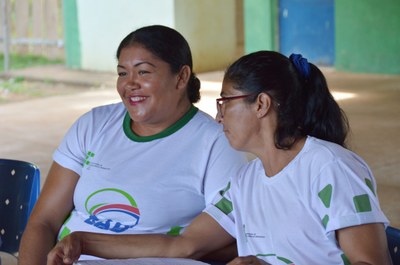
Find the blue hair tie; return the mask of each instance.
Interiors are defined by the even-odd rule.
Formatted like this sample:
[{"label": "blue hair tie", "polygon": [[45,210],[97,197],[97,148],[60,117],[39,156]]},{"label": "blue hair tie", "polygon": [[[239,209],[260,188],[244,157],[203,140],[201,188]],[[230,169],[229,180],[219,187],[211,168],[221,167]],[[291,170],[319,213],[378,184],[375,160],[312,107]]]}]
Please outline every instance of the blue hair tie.
[{"label": "blue hair tie", "polygon": [[303,58],[301,54],[291,54],[289,58],[292,62],[294,65],[296,69],[304,78],[308,78],[310,75],[310,66],[306,58]]}]

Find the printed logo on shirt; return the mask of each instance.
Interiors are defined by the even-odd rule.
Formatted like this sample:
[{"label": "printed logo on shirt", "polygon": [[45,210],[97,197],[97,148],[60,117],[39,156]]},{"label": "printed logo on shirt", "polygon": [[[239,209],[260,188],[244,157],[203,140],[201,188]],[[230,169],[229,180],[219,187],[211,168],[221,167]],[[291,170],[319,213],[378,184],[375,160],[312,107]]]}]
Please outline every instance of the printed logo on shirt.
[{"label": "printed logo on shirt", "polygon": [[[276,260],[280,261],[279,265],[280,264],[295,265],[295,263],[288,259],[271,253],[272,254],[258,254],[255,256],[260,257],[275,257],[276,259]],[[267,260],[266,260],[267,262],[269,261]]]},{"label": "printed logo on shirt", "polygon": [[95,162],[92,161],[92,159],[95,155],[95,153],[89,150],[85,158],[83,165],[83,167],[86,167],[86,169],[91,169],[89,168],[93,167],[106,170],[110,170],[110,168],[108,168],[104,167],[101,163]]},{"label": "printed logo on shirt", "polygon": [[259,233],[252,231],[247,231],[246,226],[247,225],[243,224],[243,231],[247,244],[249,241],[250,240],[265,239],[267,237],[265,233]]},{"label": "printed logo on shirt", "polygon": [[245,236],[248,238],[263,238],[267,237],[265,235],[261,235],[256,233],[245,233]]},{"label": "printed logo on shirt", "polygon": [[90,159],[94,157],[95,155],[93,152],[89,151],[88,151],[84,161],[83,166],[88,166],[90,163]]},{"label": "printed logo on shirt", "polygon": [[[90,216],[84,221],[88,224],[103,230],[108,230],[117,233],[123,232],[130,228],[132,228],[138,224],[140,217],[140,212],[134,199],[129,194],[122,190],[111,188],[104,188],[93,193],[86,199],[85,206],[86,210]],[[125,220],[122,222],[115,220]]]}]

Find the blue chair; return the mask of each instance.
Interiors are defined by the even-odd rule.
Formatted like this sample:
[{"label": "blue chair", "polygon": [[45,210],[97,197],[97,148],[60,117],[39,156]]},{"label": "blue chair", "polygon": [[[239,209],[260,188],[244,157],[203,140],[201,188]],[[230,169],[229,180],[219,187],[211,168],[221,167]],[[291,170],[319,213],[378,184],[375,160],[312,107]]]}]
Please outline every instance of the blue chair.
[{"label": "blue chair", "polygon": [[398,229],[394,227],[388,226],[386,229],[386,233],[387,237],[389,250],[393,265],[400,265],[400,229]]},{"label": "blue chair", "polygon": [[14,255],[18,252],[20,240],[26,226],[29,217],[35,203],[39,195],[40,189],[40,172],[37,166],[31,163],[23,161],[4,159],[0,159],[0,234],[1,240],[0,251],[6,252]]}]

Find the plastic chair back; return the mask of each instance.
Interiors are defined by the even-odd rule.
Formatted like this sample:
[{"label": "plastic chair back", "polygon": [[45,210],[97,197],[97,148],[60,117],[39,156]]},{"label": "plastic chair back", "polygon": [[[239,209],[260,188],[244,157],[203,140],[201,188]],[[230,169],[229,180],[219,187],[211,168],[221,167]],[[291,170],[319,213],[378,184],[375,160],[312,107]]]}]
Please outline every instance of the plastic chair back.
[{"label": "plastic chair back", "polygon": [[35,203],[39,195],[40,189],[40,172],[37,166],[31,163],[23,161],[4,159],[0,159],[0,235],[2,243],[0,247],[0,251],[2,251],[14,254],[18,252],[20,240],[26,226],[29,217]]},{"label": "plastic chair back", "polygon": [[388,226],[386,229],[386,233],[387,237],[389,250],[393,265],[400,265],[400,229],[398,229],[394,227]]}]

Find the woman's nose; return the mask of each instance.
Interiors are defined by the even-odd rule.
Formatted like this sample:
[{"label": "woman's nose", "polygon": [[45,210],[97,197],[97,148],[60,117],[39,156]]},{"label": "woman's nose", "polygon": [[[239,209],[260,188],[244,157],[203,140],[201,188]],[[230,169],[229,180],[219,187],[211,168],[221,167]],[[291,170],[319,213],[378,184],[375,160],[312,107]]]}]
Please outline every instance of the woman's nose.
[{"label": "woman's nose", "polygon": [[132,75],[128,77],[126,85],[126,88],[130,90],[138,89],[140,87],[137,81],[137,78]]}]

